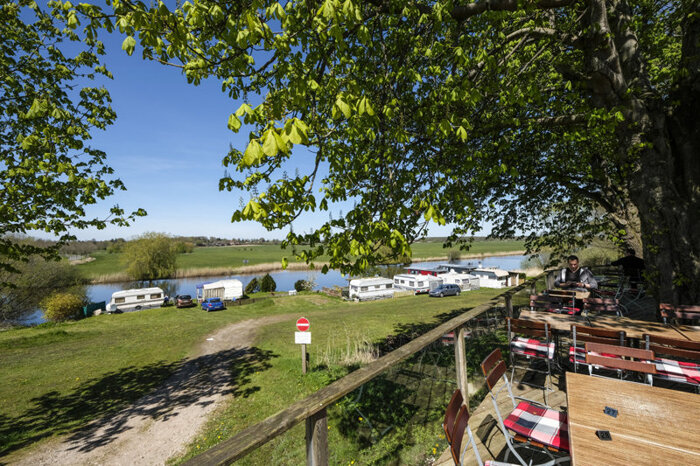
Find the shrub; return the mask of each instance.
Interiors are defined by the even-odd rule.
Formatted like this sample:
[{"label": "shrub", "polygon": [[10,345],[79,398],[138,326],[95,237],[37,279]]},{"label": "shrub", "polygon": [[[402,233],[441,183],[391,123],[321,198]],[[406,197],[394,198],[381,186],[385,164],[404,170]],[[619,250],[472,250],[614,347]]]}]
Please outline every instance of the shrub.
[{"label": "shrub", "polygon": [[311,291],[313,287],[313,283],[309,281],[301,279],[299,280],[298,280],[294,283],[294,287],[297,292],[306,291]]},{"label": "shrub", "polygon": [[461,258],[461,251],[457,250],[450,250],[448,253],[448,259],[449,263],[454,263],[458,262]]},{"label": "shrub", "polygon": [[257,292],[260,291],[260,285],[258,281],[257,277],[254,277],[247,285],[245,289],[245,294],[249,295]]},{"label": "shrub", "polygon": [[45,299],[41,304],[44,315],[46,319],[54,322],[63,321],[79,317],[84,303],[84,298],[76,294],[58,292]]},{"label": "shrub", "polygon": [[260,290],[263,292],[272,292],[276,291],[276,283],[269,273],[262,278],[260,285]]}]

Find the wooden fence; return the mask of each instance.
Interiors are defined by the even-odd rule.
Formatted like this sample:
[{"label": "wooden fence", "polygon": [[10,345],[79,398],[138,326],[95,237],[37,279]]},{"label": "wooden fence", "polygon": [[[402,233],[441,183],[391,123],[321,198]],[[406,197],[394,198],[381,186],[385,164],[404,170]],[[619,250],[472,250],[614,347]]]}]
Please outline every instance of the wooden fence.
[{"label": "wooden fence", "polygon": [[185,465],[211,465],[230,464],[290,429],[302,421],[306,422],[306,441],[307,465],[318,466],[328,465],[327,422],[327,408],[340,399],[394,366],[412,356],[429,345],[439,340],[447,333],[455,331],[455,349],[456,379],[465,399],[468,399],[464,326],[471,320],[503,302],[508,316],[512,316],[513,311],[512,298],[518,292],[529,289],[531,293],[535,293],[535,282],[543,276],[538,276],[442,324],[386,355],[319,390],[302,400],[297,401],[285,409],[246,429],[186,462]]}]

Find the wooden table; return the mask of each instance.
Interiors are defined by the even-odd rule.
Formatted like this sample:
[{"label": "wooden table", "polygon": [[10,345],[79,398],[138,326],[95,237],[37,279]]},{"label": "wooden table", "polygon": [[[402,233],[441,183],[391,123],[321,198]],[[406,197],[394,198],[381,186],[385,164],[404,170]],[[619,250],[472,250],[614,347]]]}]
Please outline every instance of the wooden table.
[{"label": "wooden table", "polygon": [[580,316],[573,316],[566,314],[559,314],[551,312],[526,310],[520,313],[520,319],[547,322],[550,328],[561,331],[569,331],[571,325],[575,324],[604,329],[624,330],[628,338],[641,339],[643,334],[647,333],[674,339],[686,339],[700,342],[700,328],[688,326],[668,326],[655,322],[642,321],[623,317],[600,315],[591,315],[587,318]]},{"label": "wooden table", "polygon": [[[600,465],[622,465],[665,464],[700,465],[700,395],[629,382],[580,374],[566,373],[568,409],[569,436],[573,465],[591,466]],[[612,441],[599,440],[595,430],[609,430]],[[618,409],[618,416],[614,418],[604,413],[605,406]]]},{"label": "wooden table", "polygon": [[575,288],[556,288],[546,290],[546,295],[553,296],[569,298],[573,297],[580,300],[590,297],[591,291]]}]

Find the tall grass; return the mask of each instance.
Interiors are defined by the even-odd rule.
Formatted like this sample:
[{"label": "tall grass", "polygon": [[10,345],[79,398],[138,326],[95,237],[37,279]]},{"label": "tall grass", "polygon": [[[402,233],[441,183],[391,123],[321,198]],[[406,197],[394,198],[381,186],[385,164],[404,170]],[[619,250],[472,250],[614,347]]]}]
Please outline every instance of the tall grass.
[{"label": "tall grass", "polygon": [[345,336],[345,346],[338,345],[337,339],[332,345],[330,340],[328,341],[325,349],[319,352],[318,359],[318,364],[322,366],[331,367],[339,365],[346,367],[355,367],[367,364],[376,360],[379,356],[379,351],[367,335],[349,331],[347,327],[344,328]]}]

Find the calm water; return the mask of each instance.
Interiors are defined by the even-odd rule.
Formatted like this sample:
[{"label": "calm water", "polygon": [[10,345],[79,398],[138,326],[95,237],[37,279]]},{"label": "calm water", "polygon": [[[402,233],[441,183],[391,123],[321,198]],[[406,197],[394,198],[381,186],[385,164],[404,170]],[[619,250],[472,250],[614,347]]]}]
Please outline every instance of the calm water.
[{"label": "calm water", "polygon": [[[223,279],[237,279],[241,281],[244,287],[255,277],[261,277],[259,273],[248,275],[232,275],[212,277],[201,277],[161,280],[150,284],[123,283],[91,285],[87,287],[88,298],[92,301],[109,301],[113,293],[120,290],[145,286],[160,286],[170,297],[180,294],[196,295],[196,285],[205,282],[211,282]],[[294,289],[294,283],[299,280],[312,280],[315,284],[314,289],[319,290],[325,287],[342,286],[347,286],[348,279],[336,271],[331,270],[326,275],[317,270],[307,271],[281,271],[269,273],[277,284],[277,290],[282,291]],[[527,257],[520,255],[489,257],[478,259],[469,259],[456,262],[456,264],[476,266],[480,261],[484,267],[497,267],[507,270],[520,269],[522,261]],[[34,310],[18,322],[25,325],[32,325],[45,322],[41,310]],[[446,261],[413,263],[421,266],[428,267],[445,263]]]}]

